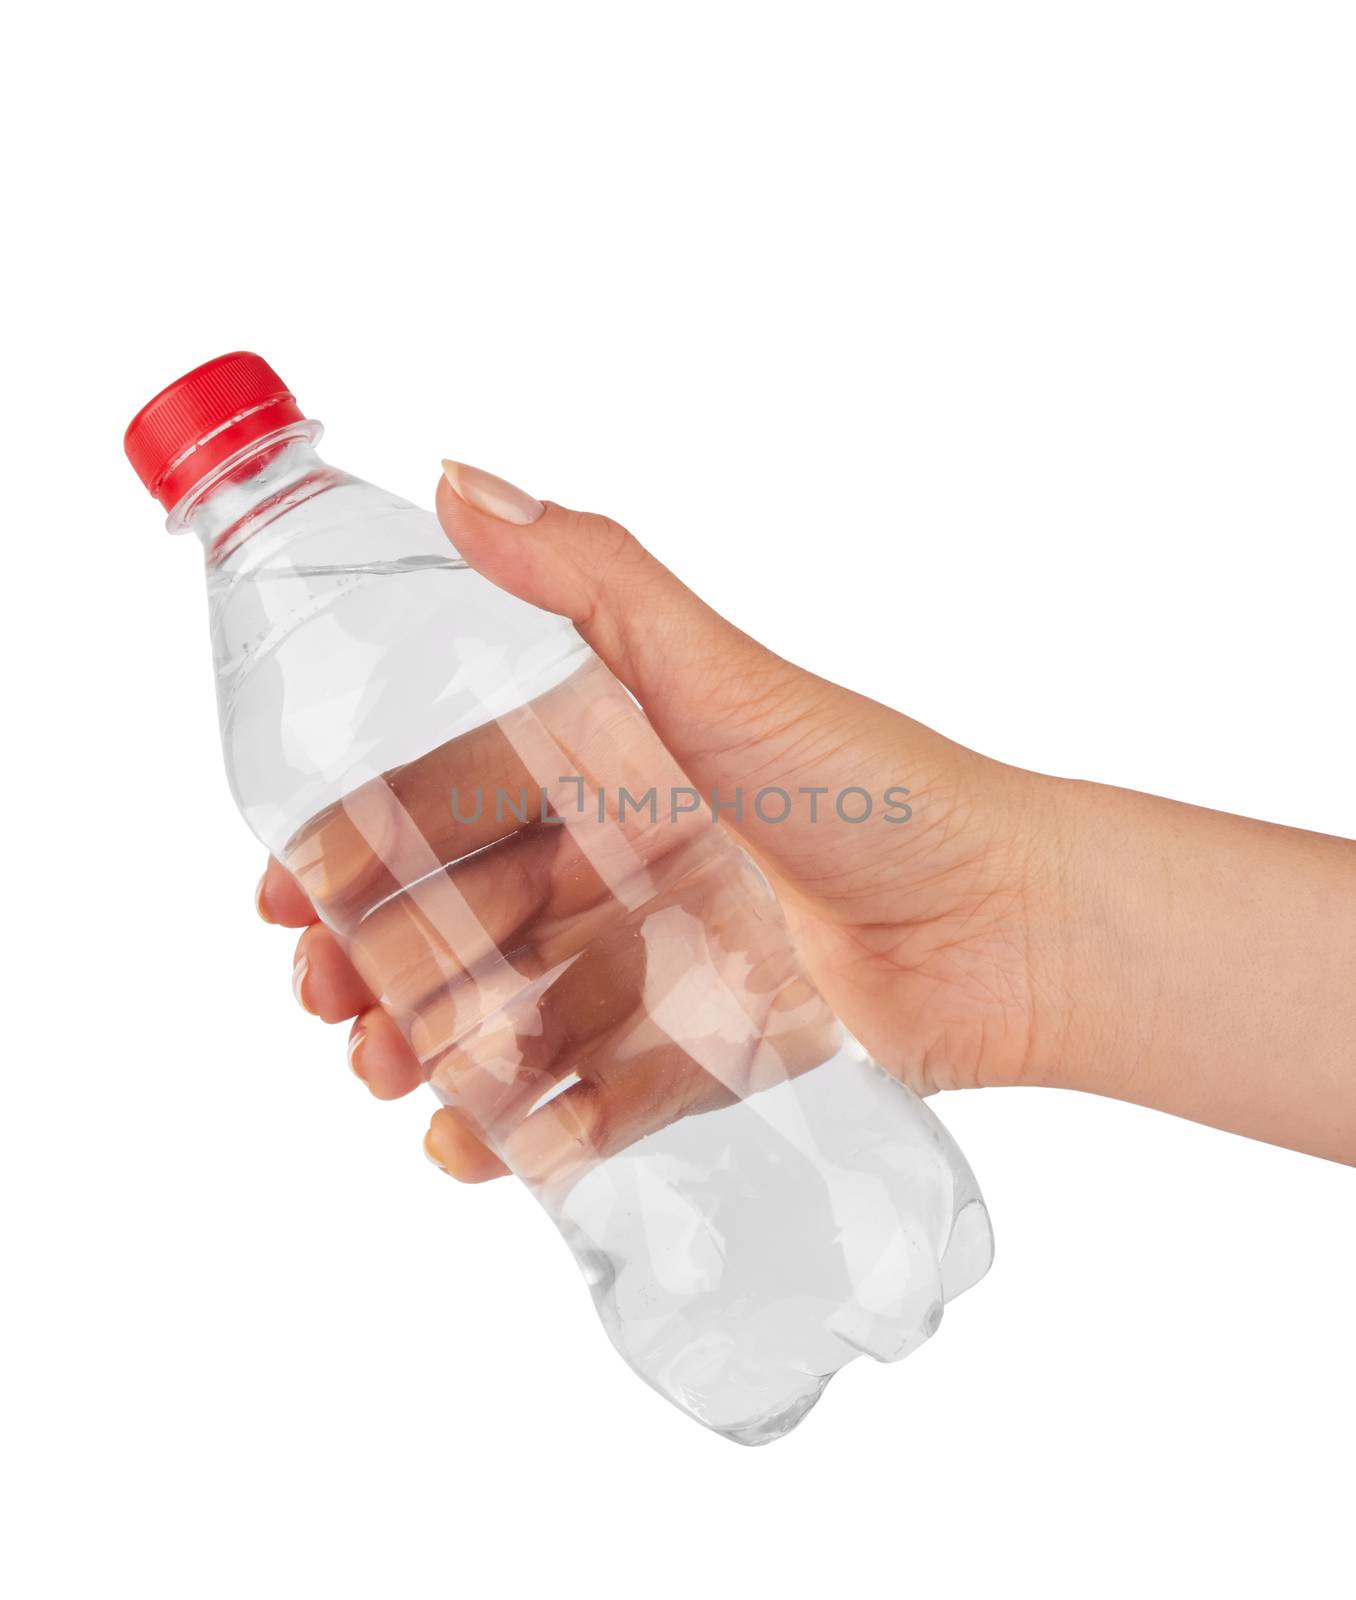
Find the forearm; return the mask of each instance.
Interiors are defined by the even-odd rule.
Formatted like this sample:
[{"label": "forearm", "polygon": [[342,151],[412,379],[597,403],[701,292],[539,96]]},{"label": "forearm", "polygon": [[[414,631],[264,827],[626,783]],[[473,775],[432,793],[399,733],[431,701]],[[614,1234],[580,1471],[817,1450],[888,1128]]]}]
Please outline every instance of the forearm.
[{"label": "forearm", "polygon": [[1057,804],[1062,844],[1058,874],[1069,933],[1064,982],[1070,1006],[1055,1062],[1053,1082],[1136,1102],[1257,1138],[1356,1164],[1356,844],[1093,784],[1060,784]]}]

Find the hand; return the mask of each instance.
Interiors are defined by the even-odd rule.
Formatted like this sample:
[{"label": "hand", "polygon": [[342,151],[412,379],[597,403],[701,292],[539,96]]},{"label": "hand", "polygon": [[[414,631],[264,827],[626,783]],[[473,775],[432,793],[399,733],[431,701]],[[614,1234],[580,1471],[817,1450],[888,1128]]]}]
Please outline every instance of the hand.
[{"label": "hand", "polygon": [[[1040,780],[978,757],[901,715],[784,662],[716,615],[615,523],[538,504],[463,467],[445,477],[437,498],[438,515],[464,558],[497,584],[526,600],[569,618],[638,701],[695,789],[728,796],[776,786],[796,797],[787,820],[762,822],[746,800],[742,821],[727,823],[763,868],[789,918],[806,967],[831,1006],[877,1060],[925,1094],[936,1088],[1021,1081],[1041,1025],[1032,997],[1058,983],[1046,964],[1058,954],[1035,926],[1031,840],[1052,819]],[[272,861],[259,890],[260,911],[271,920],[305,929],[297,950],[297,991],[302,1003],[329,1022],[357,1016],[350,1059],[374,1093],[383,1099],[405,1094],[424,1079],[419,1062],[291,875]],[[451,1113],[439,1112],[430,1133],[430,1152],[456,1176],[475,1180],[504,1170]],[[873,796],[873,816],[859,825],[839,820],[833,798],[854,788]],[[885,820],[884,790],[908,790],[891,814],[913,813],[905,824]]]},{"label": "hand", "polygon": [[[919,1090],[1042,1082],[1112,1093],[1327,1154],[1356,1156],[1356,1114],[1277,1090],[1263,1024],[1240,1055],[1232,1035],[1258,1009],[1286,1007],[1295,964],[1320,981],[1319,1023],[1287,1027],[1284,1043],[1305,1091],[1310,1077],[1350,1087],[1350,1030],[1343,1034],[1341,962],[1356,946],[1349,906],[1320,887],[1335,874],[1356,888],[1351,845],[1001,766],[888,709],[782,661],[716,615],[615,523],[537,501],[475,469],[450,465],[437,494],[438,516],[464,558],[498,586],[568,618],[633,695],[694,787],[706,795],[779,789],[798,797],[786,821],[763,821],[746,802],[741,817],[722,820],[763,868],[788,918],[807,971],[834,1010],[879,1062]],[[271,861],[257,898],[265,919],[303,928],[293,980],[301,1003],[329,1022],[355,1017],[349,1060],[376,1096],[393,1099],[424,1081],[425,1068],[294,879]],[[1291,926],[1312,902],[1320,922],[1278,953],[1274,936],[1236,1011],[1228,1000],[1231,943],[1256,951],[1259,941],[1215,883],[1260,853]],[[432,1158],[454,1175],[473,1182],[507,1170],[453,1111],[435,1114],[426,1145]],[[833,814],[834,798],[855,789],[876,798],[870,819],[850,824]],[[909,822],[888,821],[880,801],[886,790],[908,790]],[[1172,871],[1192,878],[1195,899],[1173,896]]]}]

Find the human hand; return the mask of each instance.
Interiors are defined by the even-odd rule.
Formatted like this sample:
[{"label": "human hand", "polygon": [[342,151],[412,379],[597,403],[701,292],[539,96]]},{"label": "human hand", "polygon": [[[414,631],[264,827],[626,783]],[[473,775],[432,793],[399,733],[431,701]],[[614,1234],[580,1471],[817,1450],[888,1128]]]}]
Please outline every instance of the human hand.
[{"label": "human hand", "polygon": [[[1111,1094],[1338,1158],[1356,1159],[1351,1061],[1356,851],[1348,844],[1094,785],[1069,783],[1004,766],[957,745],[903,715],[782,661],[718,616],[612,521],[539,502],[479,470],[450,464],[436,500],[440,521],[467,562],[509,593],[567,617],[637,700],[685,777],[705,796],[783,790],[796,798],[785,820],[766,820],[749,804],[721,821],[762,867],[786,915],[807,973],[834,1011],[881,1064],[919,1091],[1036,1082]],[[354,1069],[380,1099],[402,1096],[428,1077],[433,1050],[414,1047],[366,982],[292,874],[271,860],[257,897],[265,919],[302,929],[293,982],[303,1006],[330,1022],[356,1017],[348,1051]],[[425,1145],[435,1162],[472,1182],[507,1171],[455,1109],[436,1112]],[[634,1093],[609,1132],[612,1145],[704,1104],[689,1072],[660,1110]],[[482,888],[488,921],[508,936],[537,893],[530,859],[511,885],[498,870]],[[856,791],[875,799],[867,821],[844,822],[833,802]],[[1233,891],[1240,875],[1267,885],[1260,904],[1241,907]],[[905,827],[880,801],[908,790]],[[800,1071],[792,1036],[781,1065]]]},{"label": "human hand", "polygon": [[[437,513],[463,557],[501,588],[567,617],[639,702],[683,773],[703,795],[746,796],[741,820],[722,819],[764,870],[786,914],[807,971],[831,1007],[880,1063],[919,1090],[1023,1081],[1039,1031],[1051,1020],[1032,1000],[1057,988],[1059,951],[1033,909],[1053,889],[1033,871],[1037,831],[1054,823],[1039,779],[979,757],[900,714],[783,661],[719,617],[612,521],[539,503],[473,469],[452,467],[438,489]],[[272,860],[258,890],[259,911],[270,921],[305,929],[297,947],[295,987],[304,1006],[331,1023],[354,1017],[349,1061],[378,1098],[403,1096],[426,1078],[428,1066],[369,990],[340,941],[290,872]],[[452,1110],[436,1113],[427,1143],[431,1155],[455,1175],[472,1181],[506,1171]],[[786,820],[761,820],[750,797],[772,787],[794,797]],[[871,797],[872,815],[863,822],[845,822],[837,813],[838,796],[853,817]],[[500,878],[495,893],[501,908],[514,899]]]}]

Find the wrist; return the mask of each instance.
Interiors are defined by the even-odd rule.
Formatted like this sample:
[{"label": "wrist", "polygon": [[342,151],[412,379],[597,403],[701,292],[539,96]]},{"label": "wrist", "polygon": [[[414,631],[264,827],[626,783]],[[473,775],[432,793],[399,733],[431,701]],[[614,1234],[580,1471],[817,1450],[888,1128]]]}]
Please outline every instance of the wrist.
[{"label": "wrist", "polygon": [[1150,1025],[1157,951],[1150,903],[1161,894],[1163,867],[1150,798],[1091,782],[1027,774],[1027,936],[1032,1039],[1021,1082],[1122,1097],[1146,1055],[1141,1035]]}]

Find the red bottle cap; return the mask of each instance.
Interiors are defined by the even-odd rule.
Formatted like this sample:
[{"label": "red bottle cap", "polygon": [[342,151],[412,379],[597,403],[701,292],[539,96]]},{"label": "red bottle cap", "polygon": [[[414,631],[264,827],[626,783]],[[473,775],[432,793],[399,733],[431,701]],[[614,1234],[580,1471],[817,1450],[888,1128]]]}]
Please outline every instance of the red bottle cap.
[{"label": "red bottle cap", "polygon": [[233,352],[203,364],[162,390],[138,412],[126,431],[124,445],[127,456],[144,485],[168,510],[173,507],[195,484],[247,444],[304,418],[290,391],[268,364],[250,352]]}]

